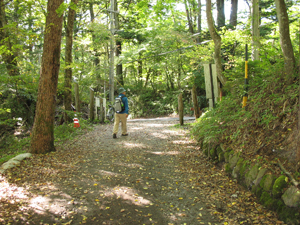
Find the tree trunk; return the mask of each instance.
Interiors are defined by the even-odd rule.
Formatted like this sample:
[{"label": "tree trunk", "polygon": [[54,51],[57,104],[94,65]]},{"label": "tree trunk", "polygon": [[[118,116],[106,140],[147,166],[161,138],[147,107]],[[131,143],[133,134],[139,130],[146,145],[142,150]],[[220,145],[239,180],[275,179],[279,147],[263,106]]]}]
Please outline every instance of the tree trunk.
[{"label": "tree trunk", "polygon": [[195,119],[199,118],[200,116],[200,111],[198,103],[196,88],[195,84],[192,89],[192,97],[194,109],[194,113]]},{"label": "tree trunk", "polygon": [[217,75],[222,84],[225,85],[226,80],[222,73],[223,72],[221,60],[221,38],[217,32],[215,28],[213,19],[212,15],[211,4],[211,0],[206,0],[206,9],[207,21],[209,29],[210,34],[214,42],[214,58],[216,66],[216,69]]},{"label": "tree trunk", "polygon": [[253,0],[252,3],[253,10],[251,11],[253,12],[252,15],[252,60],[259,60],[259,56],[260,40],[259,42],[260,37],[259,22],[260,18],[259,7],[259,0]]},{"label": "tree trunk", "polygon": [[[123,86],[124,84],[123,72],[123,68],[122,63],[118,63],[116,66],[116,76],[118,80],[119,84]],[[120,39],[118,40],[116,40],[116,57],[118,57],[119,58],[122,52],[122,40]],[[119,14],[117,13],[115,13],[115,29],[118,30],[120,29],[119,20]],[[115,0],[115,10],[118,11],[118,7],[117,0]]]},{"label": "tree trunk", "polygon": [[[118,63],[116,66],[116,76],[118,80],[118,82],[122,85],[124,85],[123,70],[123,68],[122,63]],[[122,54],[121,53],[122,48],[121,48],[122,43],[119,39],[119,41],[116,41],[116,57],[118,57]]]},{"label": "tree trunk", "polygon": [[178,99],[178,107],[179,117],[180,125],[184,125],[184,123],[183,116],[184,118],[183,111],[184,107],[183,104],[182,93],[180,93]]},{"label": "tree trunk", "polygon": [[[99,57],[100,55],[97,48],[96,47],[93,47],[93,51],[95,52],[94,54],[94,58],[95,74],[97,82],[96,85],[95,89],[99,91],[101,88],[101,83],[100,66],[100,61]],[[89,5],[90,17],[92,24],[93,22],[95,17],[94,13],[93,6],[94,3],[90,2]],[[97,45],[96,44],[96,38],[94,32],[92,32],[92,34],[93,46]]]},{"label": "tree trunk", "polygon": [[147,72],[146,80],[145,83],[144,88],[146,88],[148,84],[149,78],[152,72],[152,70],[150,67]]},{"label": "tree trunk", "polygon": [[74,87],[75,101],[75,108],[77,112],[80,112],[81,111],[80,104],[79,89],[79,85],[78,83],[74,83]]},{"label": "tree trunk", "polygon": [[224,0],[217,0],[217,20],[218,28],[225,26],[225,20],[224,5]]},{"label": "tree trunk", "polygon": [[186,12],[188,23],[190,33],[193,34],[194,32],[193,26],[192,15],[190,15],[190,13],[188,5],[186,0],[184,0],[184,1]]},{"label": "tree trunk", "polygon": [[286,5],[284,0],[275,0],[277,15],[277,16],[279,23],[280,38],[281,46],[284,57],[285,67],[284,67],[286,75],[286,78],[288,83],[292,83],[293,81],[293,77],[295,70],[295,60],[293,48],[290,37],[289,24],[289,18],[287,12]]},{"label": "tree trunk", "polygon": [[231,7],[230,22],[230,27],[231,25],[234,30],[237,25],[237,20],[238,4],[238,0],[231,0]]},{"label": "tree trunk", "polygon": [[56,98],[58,79],[60,64],[61,43],[62,25],[63,18],[62,13],[58,14],[56,11],[63,2],[63,0],[49,0],[47,5],[46,30],[44,40],[44,46],[42,64],[42,72],[39,83],[36,111],[33,129],[32,131],[31,148],[31,153],[45,153],[55,151],[54,140],[54,122]]},{"label": "tree trunk", "polygon": [[95,109],[94,94],[94,90],[90,89],[90,109],[89,118],[92,122],[95,118],[94,109]]},{"label": "tree trunk", "polygon": [[198,14],[197,25],[199,36],[197,38],[197,42],[200,43],[202,39],[201,35],[202,31],[202,27],[201,24],[202,20],[201,18],[202,14],[201,11],[202,7],[201,0],[198,0]]},{"label": "tree trunk", "polygon": [[[75,16],[76,13],[73,7],[75,7],[78,1],[79,0],[72,0],[71,3],[68,14],[68,22],[66,30],[66,37],[65,58],[65,65],[66,65],[64,81],[64,106],[65,110],[71,111],[72,95],[72,90],[71,92],[72,84],[72,70],[71,66],[73,59],[72,61],[72,56],[73,36],[73,31]],[[64,113],[64,121],[67,122],[71,121],[72,119],[68,117],[68,113]]]},{"label": "tree trunk", "polygon": [[[300,164],[300,87],[299,90],[299,95],[298,106],[299,104],[298,113],[298,130],[297,147],[297,162],[298,160],[297,170],[298,170],[300,166],[299,162]],[[298,68],[299,78],[300,80],[300,57],[299,59],[299,63]],[[299,36],[299,53],[300,51],[300,34]],[[299,24],[299,35],[300,33],[300,22]]]}]

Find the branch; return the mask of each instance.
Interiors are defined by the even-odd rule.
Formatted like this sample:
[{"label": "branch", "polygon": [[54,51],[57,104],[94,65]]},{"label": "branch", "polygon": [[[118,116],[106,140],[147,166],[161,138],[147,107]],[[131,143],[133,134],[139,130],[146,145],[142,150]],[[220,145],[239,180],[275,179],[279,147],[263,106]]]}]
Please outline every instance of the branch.
[{"label": "branch", "polygon": [[300,187],[300,185],[293,177],[290,172],[287,171],[283,166],[280,161],[279,159],[277,165],[278,163],[278,165],[285,174],[290,178],[292,183],[298,188]]}]

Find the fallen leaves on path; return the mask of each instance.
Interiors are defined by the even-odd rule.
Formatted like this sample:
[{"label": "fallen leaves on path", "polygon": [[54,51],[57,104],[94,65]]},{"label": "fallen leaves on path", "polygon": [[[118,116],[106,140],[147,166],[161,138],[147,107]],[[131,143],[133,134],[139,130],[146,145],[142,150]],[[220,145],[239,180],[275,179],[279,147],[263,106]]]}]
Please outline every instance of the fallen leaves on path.
[{"label": "fallen leaves on path", "polygon": [[175,122],[161,121],[152,122],[129,123],[130,136],[112,139],[109,125],[98,125],[95,130],[60,148],[56,152],[45,155],[35,155],[31,158],[22,162],[20,166],[12,169],[4,176],[0,176],[0,224],[7,224],[133,224],[168,224],[278,224],[275,213],[269,211],[259,204],[252,194],[238,185],[235,181],[226,176],[222,169],[211,163],[203,156],[196,143],[188,138],[188,130],[176,129],[172,127]]}]

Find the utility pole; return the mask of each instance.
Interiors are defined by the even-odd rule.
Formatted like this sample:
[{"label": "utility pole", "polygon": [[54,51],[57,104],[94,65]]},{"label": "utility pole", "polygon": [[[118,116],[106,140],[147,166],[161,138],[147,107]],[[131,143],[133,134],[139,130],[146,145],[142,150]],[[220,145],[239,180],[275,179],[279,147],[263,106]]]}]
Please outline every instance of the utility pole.
[{"label": "utility pole", "polygon": [[110,29],[111,33],[110,48],[110,61],[109,80],[109,98],[110,102],[113,102],[114,100],[114,55],[115,47],[114,32],[114,18],[115,20],[114,12],[115,14],[114,8],[114,4],[115,6],[114,0],[111,0],[110,19]]}]

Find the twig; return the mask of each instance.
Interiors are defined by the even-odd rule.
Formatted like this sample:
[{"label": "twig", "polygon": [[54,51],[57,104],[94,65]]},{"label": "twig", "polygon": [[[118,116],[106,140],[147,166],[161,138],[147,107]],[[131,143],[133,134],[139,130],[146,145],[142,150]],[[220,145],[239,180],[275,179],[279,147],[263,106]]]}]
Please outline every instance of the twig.
[{"label": "twig", "polygon": [[299,188],[300,186],[298,182],[294,179],[291,173],[287,171],[281,163],[279,159],[278,161],[278,165],[285,174],[290,178],[292,183],[297,187]]}]

